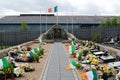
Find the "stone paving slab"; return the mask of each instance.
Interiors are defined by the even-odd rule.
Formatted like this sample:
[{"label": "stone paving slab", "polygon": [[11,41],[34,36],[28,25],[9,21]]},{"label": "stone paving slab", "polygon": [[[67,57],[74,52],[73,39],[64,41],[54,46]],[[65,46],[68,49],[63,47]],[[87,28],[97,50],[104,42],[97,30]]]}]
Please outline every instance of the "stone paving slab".
[{"label": "stone paving slab", "polygon": [[59,42],[55,42],[53,46],[52,53],[51,54],[50,61],[49,62],[46,70],[47,70],[45,74],[44,73],[44,77],[43,80],[77,80],[75,78],[72,70],[70,71],[66,70],[66,67],[69,63],[68,58],[67,58],[65,50],[63,44]]}]

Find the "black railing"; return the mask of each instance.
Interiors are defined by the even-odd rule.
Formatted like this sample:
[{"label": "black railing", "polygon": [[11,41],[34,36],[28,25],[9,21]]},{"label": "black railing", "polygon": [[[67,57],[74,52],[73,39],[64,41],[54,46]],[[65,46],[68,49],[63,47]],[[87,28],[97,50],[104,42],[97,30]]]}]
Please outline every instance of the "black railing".
[{"label": "black railing", "polygon": [[[120,27],[106,27],[100,28],[102,27],[96,27],[82,28],[79,27],[77,30],[73,28],[73,33],[78,39],[83,40],[92,40],[94,36],[94,35],[99,34],[101,37],[103,42],[105,42],[109,40],[110,40],[111,37],[115,37],[114,38],[118,36],[119,36],[120,39]],[[38,38],[40,35],[40,31],[27,31],[23,32],[0,32],[0,45],[8,46],[20,44],[26,42],[31,41]]]},{"label": "black railing", "polygon": [[11,46],[16,45],[30,41],[31,41],[38,38],[40,36],[40,32],[38,31],[27,31],[23,32],[0,32],[0,45],[5,45],[3,46],[7,45]]}]

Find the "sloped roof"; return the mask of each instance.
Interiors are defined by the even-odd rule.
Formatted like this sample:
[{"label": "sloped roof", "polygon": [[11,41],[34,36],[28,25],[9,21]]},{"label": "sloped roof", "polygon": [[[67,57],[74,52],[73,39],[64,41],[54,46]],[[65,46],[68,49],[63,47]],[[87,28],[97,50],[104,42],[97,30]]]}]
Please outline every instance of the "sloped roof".
[{"label": "sloped roof", "polygon": [[[58,22],[61,23],[67,23],[65,22],[70,23],[72,23],[73,20],[73,24],[74,23],[87,24],[85,23],[90,24],[98,24],[105,20],[105,18],[112,18],[116,16],[58,16]],[[28,15],[23,15],[25,16],[6,16],[0,19],[0,23],[4,23],[2,24],[7,23],[11,23],[9,24],[16,23],[23,23],[21,22],[30,23],[36,23],[34,24],[38,23],[39,25],[40,21],[42,23],[46,23],[46,16],[42,16],[36,15],[32,16]],[[47,23],[56,23],[57,21],[57,16],[47,16]],[[119,17],[118,15],[117,17]],[[40,18],[41,16],[41,20]]]}]

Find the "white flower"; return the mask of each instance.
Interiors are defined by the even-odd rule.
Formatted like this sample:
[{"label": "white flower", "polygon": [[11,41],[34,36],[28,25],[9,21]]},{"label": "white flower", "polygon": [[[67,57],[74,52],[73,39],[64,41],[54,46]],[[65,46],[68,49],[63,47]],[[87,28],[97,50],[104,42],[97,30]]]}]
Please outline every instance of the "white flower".
[{"label": "white flower", "polygon": [[14,69],[14,73],[17,77],[24,74],[24,69],[22,69],[18,67]]}]

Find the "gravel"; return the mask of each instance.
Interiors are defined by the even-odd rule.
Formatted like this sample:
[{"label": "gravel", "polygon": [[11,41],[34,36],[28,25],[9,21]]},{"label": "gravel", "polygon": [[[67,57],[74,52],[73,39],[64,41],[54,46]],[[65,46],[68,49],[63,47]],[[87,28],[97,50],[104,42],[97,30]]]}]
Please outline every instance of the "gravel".
[{"label": "gravel", "polygon": [[[43,58],[41,58],[39,63],[35,62],[31,63],[28,63],[29,65],[35,68],[35,71],[31,72],[26,72],[24,75],[24,76],[17,78],[14,79],[17,80],[39,80],[41,75],[44,70],[43,70],[45,65],[47,62],[49,55],[50,50],[52,46],[52,44],[46,44],[41,46],[45,49],[45,52],[43,56]],[[32,43],[34,44],[29,45],[29,47],[34,48],[38,47],[40,44],[36,43]]]}]

